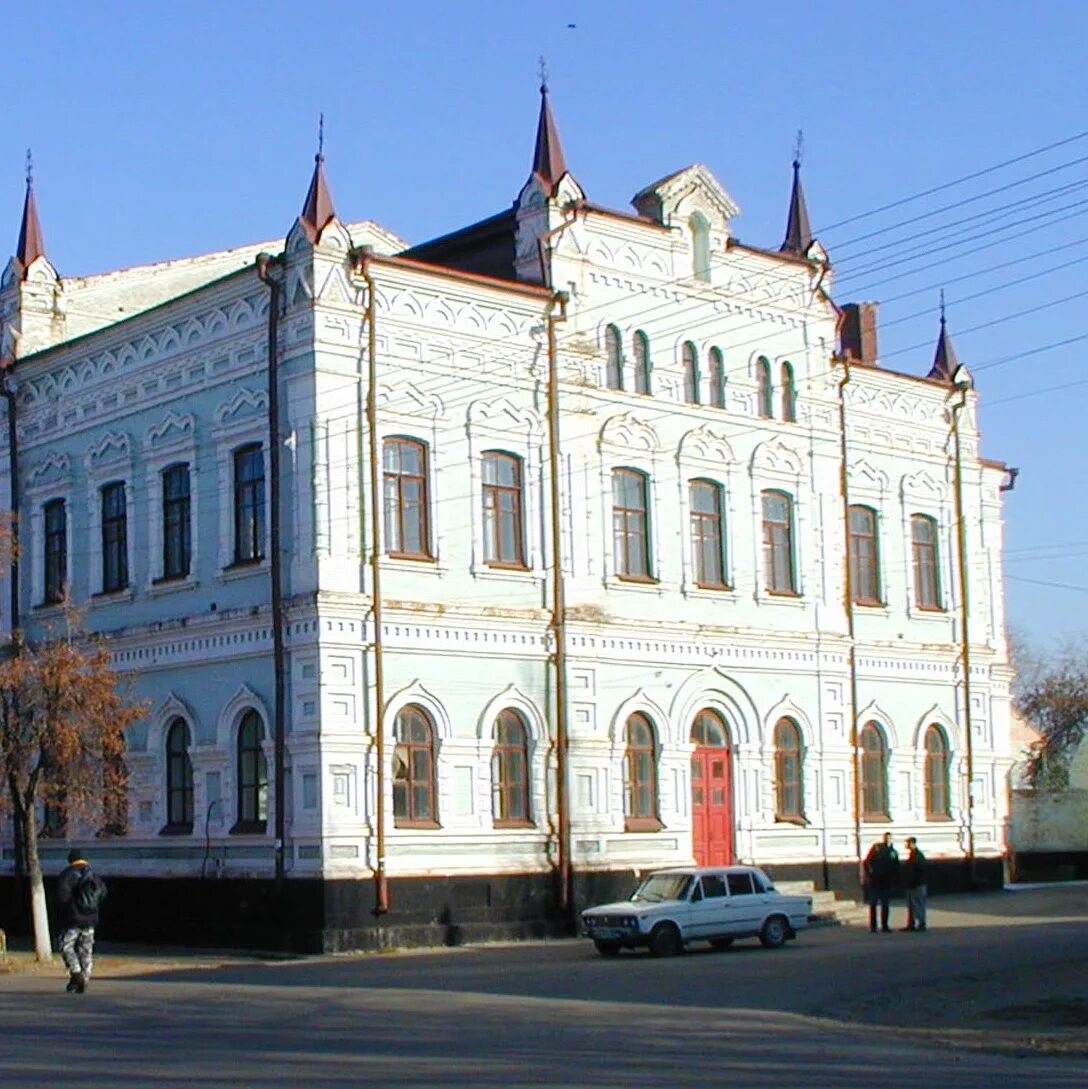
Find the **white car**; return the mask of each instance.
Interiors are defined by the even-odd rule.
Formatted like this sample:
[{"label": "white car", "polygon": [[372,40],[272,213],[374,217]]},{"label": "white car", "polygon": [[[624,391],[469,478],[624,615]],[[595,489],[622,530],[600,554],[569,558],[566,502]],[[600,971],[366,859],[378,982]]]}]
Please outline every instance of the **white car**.
[{"label": "white car", "polygon": [[738,937],[758,937],[765,947],[778,948],[807,925],[812,909],[811,896],[780,894],[763,870],[748,866],[681,868],[657,871],[647,876],[628,900],[593,907],[581,912],[584,932],[603,956],[615,956],[624,948],[648,947],[653,956],[678,955],[689,942],[705,940],[716,948],[726,948]]}]

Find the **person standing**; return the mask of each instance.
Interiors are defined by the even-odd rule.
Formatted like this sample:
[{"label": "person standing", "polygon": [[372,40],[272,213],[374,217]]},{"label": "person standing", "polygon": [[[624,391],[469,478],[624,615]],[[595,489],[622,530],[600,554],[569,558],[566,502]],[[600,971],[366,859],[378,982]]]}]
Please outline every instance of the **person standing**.
[{"label": "person standing", "polygon": [[891,832],[883,834],[882,841],[872,846],[864,862],[869,904],[870,930],[875,933],[877,929],[877,909],[880,908],[880,925],[883,932],[889,932],[890,897],[898,875],[899,863],[898,854],[893,845]]},{"label": "person standing", "polygon": [[926,878],[927,862],[924,855],[917,846],[916,837],[909,837],[906,841],[908,854],[902,866],[907,909],[907,925],[902,929],[926,931],[926,907],[927,891]]},{"label": "person standing", "polygon": [[65,990],[83,994],[92,975],[95,928],[99,921],[99,908],[106,895],[106,884],[92,871],[88,861],[74,848],[68,855],[68,865],[57,878],[56,897],[62,928],[60,950],[70,977]]}]

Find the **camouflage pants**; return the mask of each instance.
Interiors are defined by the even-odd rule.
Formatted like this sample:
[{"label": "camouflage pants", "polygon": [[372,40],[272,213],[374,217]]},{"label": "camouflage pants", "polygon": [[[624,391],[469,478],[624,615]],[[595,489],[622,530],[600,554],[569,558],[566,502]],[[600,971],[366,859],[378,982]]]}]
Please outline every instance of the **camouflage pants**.
[{"label": "camouflage pants", "polygon": [[80,973],[87,979],[91,978],[93,967],[94,927],[68,927],[61,933],[60,950],[66,967],[70,974]]}]

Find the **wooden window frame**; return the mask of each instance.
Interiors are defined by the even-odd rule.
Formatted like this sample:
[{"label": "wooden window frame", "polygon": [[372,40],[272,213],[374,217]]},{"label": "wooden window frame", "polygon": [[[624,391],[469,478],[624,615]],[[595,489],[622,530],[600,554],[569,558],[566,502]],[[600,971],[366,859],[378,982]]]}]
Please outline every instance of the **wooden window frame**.
[{"label": "wooden window frame", "polygon": [[[854,604],[866,606],[884,606],[880,561],[878,531],[879,520],[875,509],[865,505],[850,505],[848,509],[848,536],[849,544],[848,561],[850,568],[852,600]],[[860,575],[862,568],[861,552],[865,542],[870,542],[869,562],[871,577],[869,585],[863,587]],[[859,531],[855,526],[855,515],[864,515],[868,521],[868,532]]]},{"label": "wooden window frame", "polygon": [[262,562],[265,557],[265,524],[266,520],[264,450],[262,442],[251,442],[233,450],[234,522],[234,554],[233,566],[244,566]]},{"label": "wooden window frame", "polygon": [[160,834],[189,834],[193,831],[194,795],[193,769],[189,749],[189,726],[181,716],[172,719],[167,729],[165,743],[166,767],[166,824]]},{"label": "wooden window frame", "polygon": [[[267,828],[268,790],[269,786],[267,759],[263,746],[266,731],[262,715],[251,707],[243,715],[239,723],[236,744],[237,802],[237,822],[231,830],[231,834],[266,834]],[[265,816],[261,816],[262,807],[265,811]]]},{"label": "wooden window frame", "polygon": [[[939,529],[937,521],[933,516],[914,512],[910,516],[912,570],[914,579],[914,606],[921,611],[944,612],[940,571]],[[924,540],[919,539],[918,531],[922,526],[926,527],[928,537]],[[933,592],[932,600],[927,598],[925,592],[931,586]],[[932,577],[930,581],[926,576],[928,572]]]},{"label": "wooden window frame", "polygon": [[[696,586],[703,589],[726,590],[731,588],[728,580],[724,492],[722,486],[718,482],[703,478],[694,478],[688,481],[688,492],[693,574]],[[719,568],[720,578],[716,580],[706,578],[702,560],[704,552],[702,545],[708,538],[708,528],[716,543],[715,551]],[[696,489],[709,489],[714,499],[715,511],[709,512],[696,510],[695,497]]]},{"label": "wooden window frame", "polygon": [[[522,715],[513,709],[503,709],[496,718],[494,743],[492,753],[492,794],[494,827],[531,827],[533,823],[530,806],[529,753],[528,730]],[[517,730],[519,739],[511,741],[503,730]],[[519,810],[524,816],[509,815]],[[515,774],[520,763],[521,776]]]},{"label": "wooden window frame", "polygon": [[43,544],[44,586],[43,604],[48,605],[64,602],[67,591],[67,508],[65,498],[56,498],[45,503],[43,508],[44,540]]},{"label": "wooden window frame", "polygon": [[[394,751],[393,800],[394,825],[399,828],[438,828],[435,728],[430,714],[418,704],[407,704],[398,711],[394,725],[396,743]],[[420,788],[426,791],[426,812],[421,815],[416,804],[417,792]],[[416,757],[420,752],[426,755],[427,771],[425,776],[417,776],[418,764]],[[410,735],[412,725],[421,725],[426,735],[426,740],[416,740]],[[397,763],[407,771],[403,777],[397,778]]]},{"label": "wooden window frame", "polygon": [[[659,813],[657,732],[650,718],[638,711],[628,716],[625,724],[626,800],[625,830],[630,831],[656,831],[662,828]],[[644,727],[649,735],[649,743],[632,740],[633,727]],[[651,774],[644,777],[639,769],[648,755]],[[647,790],[650,804],[644,807],[637,804]]]},{"label": "wooden window frame", "polygon": [[[859,791],[863,820],[867,822],[886,822],[891,821],[888,776],[890,755],[886,735],[880,725],[871,720],[863,726],[859,736],[861,782]],[[874,737],[878,743],[873,747],[866,747],[867,737]],[[874,781],[873,775],[874,769],[878,775]],[[879,804],[870,805],[871,800]]]},{"label": "wooden window frame", "polygon": [[191,478],[189,462],[171,463],[163,469],[160,476],[162,495],[162,575],[158,581],[164,582],[187,578],[191,572],[192,555],[191,538]]},{"label": "wooden window frame", "polygon": [[[623,581],[644,582],[657,582],[653,575],[649,502],[650,496],[648,475],[640,470],[628,467],[619,467],[612,470],[612,513],[614,564],[617,577]],[[617,486],[620,480],[637,479],[642,507],[619,506],[617,502]],[[645,569],[640,571],[632,570],[630,541],[641,538]]]},{"label": "wooden window frame", "polygon": [[[795,507],[793,498],[789,493],[776,489],[766,489],[761,492],[761,501],[763,536],[764,585],[766,593],[773,596],[799,597],[797,574],[797,559],[795,551]],[[785,520],[773,518],[768,513],[768,502],[777,499],[784,500],[787,512]],[[786,580],[780,580],[781,570],[780,560],[784,551],[786,559]]]},{"label": "wooden window frame", "polygon": [[[382,443],[383,509],[383,528],[387,555],[396,558],[428,561],[433,559],[430,537],[429,489],[428,485],[429,469],[428,449],[425,443],[407,436],[388,436]],[[402,546],[406,538],[406,514],[405,491],[406,482],[417,482],[419,494],[418,533],[421,548],[417,551],[388,547],[393,535]],[[397,453],[398,466],[395,470],[387,467],[387,454],[393,450],[412,449],[418,453],[420,469],[418,473],[401,471],[402,454]],[[389,532],[391,521],[395,528],[395,535]]]},{"label": "wooden window frame", "polygon": [[129,586],[127,542],[127,499],[125,481],[112,481],[101,486],[99,490],[101,521],[100,531],[101,543],[102,571],[101,594],[118,593]]},{"label": "wooden window frame", "polygon": [[[525,570],[524,515],[523,490],[524,475],[522,458],[506,451],[490,450],[481,454],[481,492],[484,562],[488,567],[518,570]],[[489,483],[487,479],[489,466],[512,465],[515,483],[511,485]],[[514,556],[507,558],[501,555],[504,537],[503,522],[507,519],[513,519]],[[512,510],[503,510],[503,499],[512,500]]]},{"label": "wooden window frame", "polygon": [[[950,758],[950,747],[945,731],[938,724],[931,724],[927,729],[924,736],[925,765],[924,770],[925,816],[927,821],[951,821]],[[936,738],[938,747],[931,747],[930,738]]]},{"label": "wooden window frame", "polygon": [[806,824],[804,797],[804,748],[800,727],[792,718],[782,717],[776,722],[774,734],[775,754],[775,781],[776,821],[800,824]]},{"label": "wooden window frame", "polygon": [[[728,751],[731,747],[728,726],[721,714],[712,708],[704,708],[697,712],[692,722],[691,741],[696,747],[709,748],[719,748]],[[708,720],[721,732],[722,739],[721,743],[709,739],[709,731],[705,725]]]}]

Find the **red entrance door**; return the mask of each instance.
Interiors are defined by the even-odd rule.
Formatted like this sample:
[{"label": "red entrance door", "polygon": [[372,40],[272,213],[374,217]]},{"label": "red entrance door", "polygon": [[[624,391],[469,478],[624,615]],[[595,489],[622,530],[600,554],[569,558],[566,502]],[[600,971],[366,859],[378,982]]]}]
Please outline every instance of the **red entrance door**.
[{"label": "red entrance door", "polygon": [[731,755],[724,723],[714,711],[704,710],[696,718],[692,733],[697,747],[692,757],[692,796],[693,852],[697,864],[705,866],[729,865],[734,861]]}]

